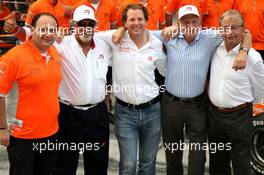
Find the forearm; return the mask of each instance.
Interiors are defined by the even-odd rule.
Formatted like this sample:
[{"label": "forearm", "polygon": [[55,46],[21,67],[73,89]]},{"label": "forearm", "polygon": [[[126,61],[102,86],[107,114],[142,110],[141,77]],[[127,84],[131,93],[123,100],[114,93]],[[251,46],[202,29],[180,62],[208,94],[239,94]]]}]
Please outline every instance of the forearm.
[{"label": "forearm", "polygon": [[0,97],[0,128],[7,128],[6,116],[6,112],[5,99],[4,97]]},{"label": "forearm", "polygon": [[243,40],[241,44],[241,47],[246,48],[251,48],[252,44],[252,35],[248,32],[246,32],[243,38]]}]

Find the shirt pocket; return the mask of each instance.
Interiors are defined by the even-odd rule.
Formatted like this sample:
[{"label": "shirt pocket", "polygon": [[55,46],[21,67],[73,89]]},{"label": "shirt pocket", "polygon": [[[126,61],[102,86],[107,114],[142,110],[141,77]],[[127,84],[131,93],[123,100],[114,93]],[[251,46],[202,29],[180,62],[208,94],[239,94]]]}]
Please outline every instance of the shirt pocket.
[{"label": "shirt pocket", "polygon": [[95,62],[95,73],[94,71],[95,75],[95,78],[100,79],[106,80],[106,75],[108,70],[108,66],[105,60],[99,58],[99,60],[98,58]]}]

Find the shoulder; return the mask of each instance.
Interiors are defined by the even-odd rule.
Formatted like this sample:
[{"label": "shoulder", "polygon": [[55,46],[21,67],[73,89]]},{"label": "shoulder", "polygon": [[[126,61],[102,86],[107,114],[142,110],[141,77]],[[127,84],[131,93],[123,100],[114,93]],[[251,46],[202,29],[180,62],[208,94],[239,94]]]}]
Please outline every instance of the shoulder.
[{"label": "shoulder", "polygon": [[249,51],[248,56],[248,61],[250,65],[254,65],[259,62],[263,62],[262,58],[259,52],[258,52],[253,48],[252,47]]},{"label": "shoulder", "polygon": [[21,55],[25,56],[30,53],[29,52],[23,44],[22,45],[18,45],[11,49],[1,57],[1,61],[6,62],[6,63],[9,62],[13,62],[17,64],[17,63],[22,61],[25,59],[18,59],[21,58]]},{"label": "shoulder", "polygon": [[96,37],[93,38],[96,46],[95,48],[97,48],[108,49],[109,47],[109,45],[104,41],[98,37],[94,36]]}]

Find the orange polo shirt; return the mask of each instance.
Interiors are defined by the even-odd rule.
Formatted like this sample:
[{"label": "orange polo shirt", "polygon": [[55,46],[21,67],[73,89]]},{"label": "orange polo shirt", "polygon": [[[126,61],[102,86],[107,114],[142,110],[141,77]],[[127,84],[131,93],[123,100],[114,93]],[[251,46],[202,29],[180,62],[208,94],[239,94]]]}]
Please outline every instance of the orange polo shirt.
[{"label": "orange polo shirt", "polygon": [[203,16],[203,22],[202,20],[203,26],[204,27],[210,28],[213,27],[219,27],[218,21],[220,17],[224,12],[228,10],[233,9],[234,4],[235,0],[208,0],[208,12],[207,14]]},{"label": "orange polo shirt", "polygon": [[[146,28],[150,30],[155,30],[159,29],[159,24],[165,24],[165,14],[163,9],[164,5],[165,7],[164,0],[148,0],[146,8],[147,8],[148,12],[148,19],[147,23]],[[140,1],[138,0],[119,0],[117,15],[118,21],[118,27],[123,26],[122,17],[122,12],[123,10],[126,6],[127,5],[131,3],[140,3]]]},{"label": "orange polo shirt", "polygon": [[30,139],[43,138],[53,135],[58,131],[58,119],[59,109],[58,92],[61,79],[62,78],[61,73],[60,57],[53,45],[47,52],[51,56],[50,60],[47,64],[45,59],[35,47],[31,43],[29,39],[23,44],[15,47],[10,50],[6,54],[2,56],[0,64],[0,94],[8,94],[14,82],[17,82],[18,86],[18,103],[16,115],[16,119],[20,121],[22,126],[16,127],[12,130],[11,135],[18,138]]},{"label": "orange polo shirt", "polygon": [[251,32],[252,36],[253,47],[257,50],[264,50],[264,5],[264,1],[262,0],[236,0],[235,7],[242,15],[245,21],[246,26],[249,31]]},{"label": "orange polo shirt", "polygon": [[200,16],[201,16],[207,13],[207,0],[168,0],[167,4],[164,9],[167,14],[171,15],[175,13],[179,8],[185,5],[192,5],[196,6],[199,12]]},{"label": "orange polo shirt", "polygon": [[49,13],[55,16],[59,23],[60,27],[67,26],[69,25],[65,19],[64,14],[65,12],[64,7],[61,1],[62,0],[58,0],[58,3],[54,6],[52,5],[51,0],[37,0],[29,7],[27,16],[25,22],[25,23],[30,24],[31,24],[33,18],[36,14],[43,13]]}]

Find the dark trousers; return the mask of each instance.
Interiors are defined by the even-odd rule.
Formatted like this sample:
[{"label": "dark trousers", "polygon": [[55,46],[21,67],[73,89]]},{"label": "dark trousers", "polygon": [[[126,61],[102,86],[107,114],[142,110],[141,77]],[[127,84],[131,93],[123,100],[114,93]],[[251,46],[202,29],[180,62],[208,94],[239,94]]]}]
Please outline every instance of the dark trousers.
[{"label": "dark trousers", "polygon": [[76,109],[66,105],[60,103],[59,126],[60,126],[59,135],[59,142],[72,145],[77,145],[76,149],[72,147],[73,149],[66,149],[58,151],[58,155],[55,168],[54,175],[75,175],[77,170],[79,154],[80,152],[83,153],[84,164],[84,168],[85,174],[90,175],[106,175],[107,173],[109,150],[109,125],[108,120],[107,109],[105,103],[101,102],[96,106],[87,110],[82,110]]},{"label": "dark trousers", "polygon": [[196,148],[189,148],[188,169],[188,175],[200,175],[204,174],[204,168],[206,159],[205,152],[201,147],[207,140],[207,106],[208,100],[207,96],[200,97],[195,103],[186,103],[178,102],[166,94],[163,94],[161,103],[162,105],[162,125],[163,139],[165,150],[166,155],[167,171],[167,175],[183,175],[183,167],[182,158],[184,149],[188,149],[188,144],[183,145],[184,143],[184,128],[185,126],[187,136],[189,140],[189,145],[196,145]]},{"label": "dark trousers", "polygon": [[251,175],[250,158],[250,153],[252,137],[253,130],[252,115],[252,105],[250,105],[246,108],[236,112],[228,113],[222,113],[217,111],[213,108],[209,107],[209,113],[208,117],[209,125],[208,137],[210,145],[216,145],[213,150],[210,150],[210,165],[209,167],[210,171],[210,175],[231,175],[231,170],[230,161],[232,164],[234,175]]},{"label": "dark trousers", "polygon": [[53,149],[48,150],[48,143],[55,143],[56,139],[56,135],[47,138],[39,139],[24,139],[16,138],[11,136],[10,139],[10,144],[7,148],[9,161],[10,163],[10,170],[9,174],[12,175],[50,175],[54,167],[56,155],[56,151]]}]

